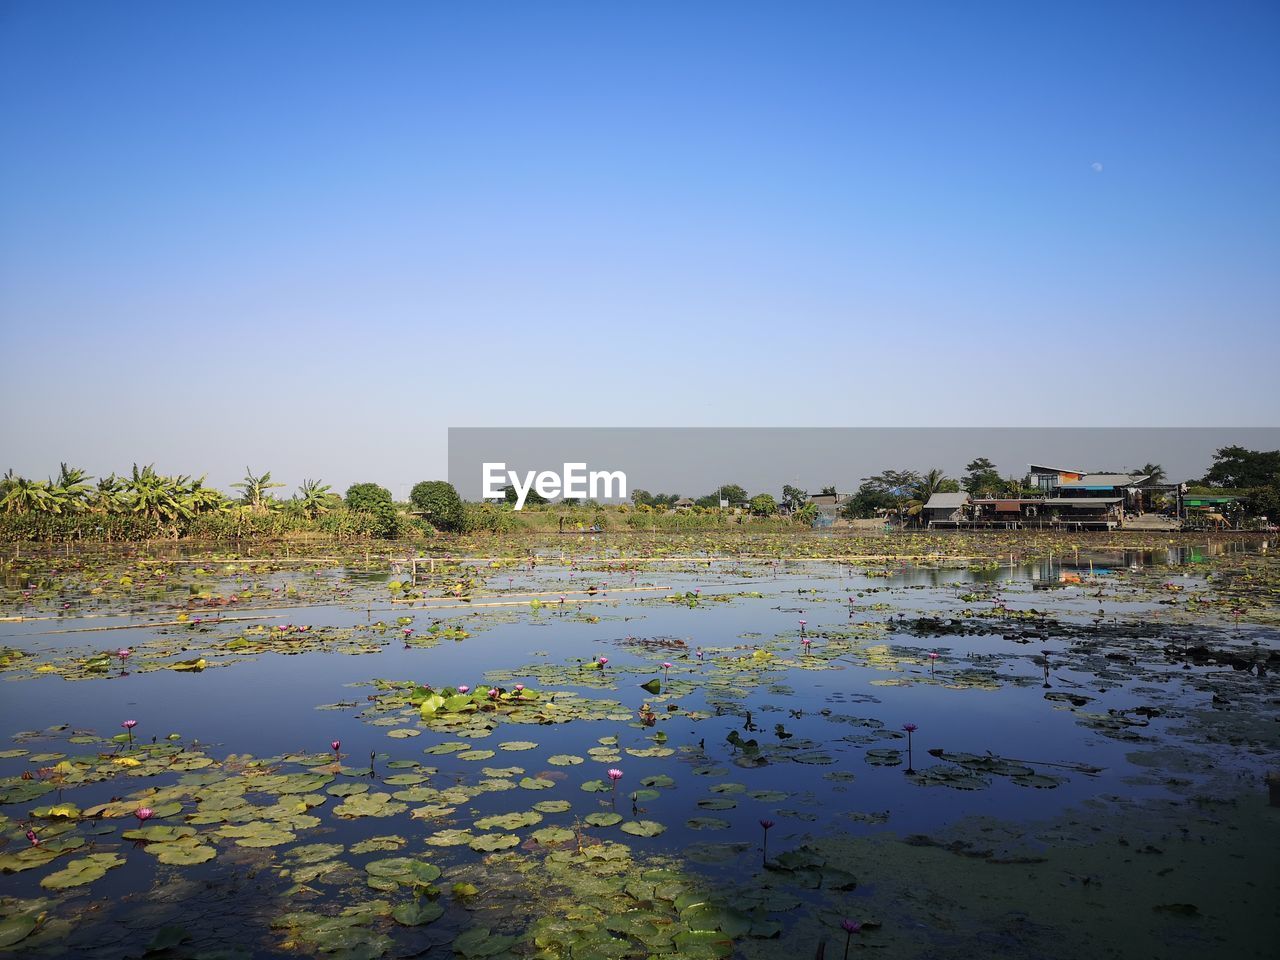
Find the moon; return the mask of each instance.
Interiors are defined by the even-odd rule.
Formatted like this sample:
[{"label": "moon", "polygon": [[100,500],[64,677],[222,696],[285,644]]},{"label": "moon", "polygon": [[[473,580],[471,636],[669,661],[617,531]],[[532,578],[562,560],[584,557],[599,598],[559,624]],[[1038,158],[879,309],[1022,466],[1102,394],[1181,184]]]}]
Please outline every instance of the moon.
[{"label": "moon", "polygon": [[1090,164],[1091,168],[1094,173],[1100,173],[1103,171],[1104,167],[1102,163],[1096,161]]}]

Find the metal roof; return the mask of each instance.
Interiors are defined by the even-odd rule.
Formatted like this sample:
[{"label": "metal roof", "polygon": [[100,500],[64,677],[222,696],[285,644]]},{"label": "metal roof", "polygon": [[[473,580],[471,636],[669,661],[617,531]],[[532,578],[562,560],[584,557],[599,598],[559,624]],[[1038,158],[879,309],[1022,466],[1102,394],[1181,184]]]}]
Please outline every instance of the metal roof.
[{"label": "metal roof", "polygon": [[923,509],[956,509],[968,504],[970,499],[968,493],[934,493],[925,505]]},{"label": "metal roof", "polygon": [[1034,474],[1039,473],[1054,473],[1083,474],[1083,470],[1052,467],[1039,464],[1029,464],[1029,472]]}]

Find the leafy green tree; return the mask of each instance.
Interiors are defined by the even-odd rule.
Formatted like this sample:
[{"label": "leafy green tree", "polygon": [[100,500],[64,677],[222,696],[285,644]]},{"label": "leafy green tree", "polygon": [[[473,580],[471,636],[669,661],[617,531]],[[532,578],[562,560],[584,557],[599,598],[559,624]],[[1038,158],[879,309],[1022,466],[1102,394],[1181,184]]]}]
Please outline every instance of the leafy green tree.
[{"label": "leafy green tree", "polygon": [[833,484],[822,488],[819,495],[824,496],[838,496],[837,489]]},{"label": "leafy green tree", "polygon": [[896,510],[902,498],[890,488],[872,478],[868,478],[862,482],[858,489],[842,507],[841,514],[848,519],[867,519],[877,516],[881,510]]},{"label": "leafy green tree", "polygon": [[1214,462],[1203,480],[1207,485],[1228,488],[1244,488],[1268,486],[1275,482],[1280,473],[1280,450],[1270,451],[1252,451],[1237,445],[1222,447],[1214,453]]},{"label": "leafy green tree", "polygon": [[966,472],[961,484],[964,490],[974,497],[990,497],[1000,495],[1005,489],[1005,482],[1001,477],[995,464],[987,457],[977,457],[964,467]]},{"label": "leafy green tree", "polygon": [[801,509],[808,501],[808,492],[792,485],[788,484],[783,486],[782,495],[782,502],[789,512],[793,513]]},{"label": "leafy green tree", "polygon": [[767,493],[761,493],[751,498],[749,503],[751,514],[759,516],[769,516],[777,513],[777,504],[773,496]]},{"label": "leafy green tree", "polygon": [[[541,495],[531,486],[525,498],[525,505],[547,505],[550,501]],[[509,485],[504,488],[503,494],[505,502],[511,504],[518,502],[518,494],[514,485]]]},{"label": "leafy green tree", "polygon": [[437,529],[449,532],[462,532],[465,522],[465,512],[461,498],[452,484],[442,480],[418,482],[411,490],[409,499],[414,508],[421,512],[430,523]]},{"label": "leafy green tree", "polygon": [[370,529],[373,536],[383,538],[394,537],[399,528],[398,514],[391,493],[385,488],[371,482],[353,484],[346,492],[345,501],[348,508],[354,512],[367,515],[372,523]]}]

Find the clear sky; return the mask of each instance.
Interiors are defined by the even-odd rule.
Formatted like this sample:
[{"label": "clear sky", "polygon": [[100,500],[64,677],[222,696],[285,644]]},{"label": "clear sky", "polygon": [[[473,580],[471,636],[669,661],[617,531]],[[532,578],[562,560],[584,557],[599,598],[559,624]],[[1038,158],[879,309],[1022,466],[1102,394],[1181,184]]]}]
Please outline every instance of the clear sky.
[{"label": "clear sky", "polygon": [[0,466],[44,476],[65,459],[102,473],[139,461],[227,484],[249,465],[289,482],[379,480],[394,489],[444,471],[446,427],[500,425],[1272,425],[1280,423],[1280,6],[1273,2],[683,3],[117,3],[0,1]]}]

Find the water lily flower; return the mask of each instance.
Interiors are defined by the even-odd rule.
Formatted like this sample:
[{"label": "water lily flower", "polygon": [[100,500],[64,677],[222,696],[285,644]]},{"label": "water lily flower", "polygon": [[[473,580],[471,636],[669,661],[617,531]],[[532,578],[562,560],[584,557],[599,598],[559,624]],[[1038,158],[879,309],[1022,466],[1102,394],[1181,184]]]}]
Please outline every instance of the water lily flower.
[{"label": "water lily flower", "polygon": [[768,831],[775,826],[775,822],[767,819],[758,820],[763,830],[762,855],[762,866],[767,860],[767,845]]},{"label": "water lily flower", "polygon": [[918,725],[912,722],[904,723],[902,728],[908,735],[908,767],[905,773],[914,774],[913,764],[912,741],[912,734],[918,729]]},{"label": "water lily flower", "polygon": [[496,688],[490,688],[488,691],[488,695],[490,699],[496,700],[499,696],[499,690]]},{"label": "water lily flower", "polygon": [[35,831],[29,829],[26,833],[27,838],[32,846],[39,846],[41,842]]},{"label": "water lily flower", "polygon": [[459,694],[466,694],[471,688],[467,685],[463,684],[458,686],[457,690]]},{"label": "water lily flower", "polygon": [[330,747],[336,754],[340,751],[341,741],[336,739],[331,742]]},{"label": "water lily flower", "polygon": [[141,807],[135,811],[135,816],[140,822],[144,822],[149,819],[154,815],[154,811],[150,808],[146,807]]},{"label": "water lily flower", "polygon": [[406,638],[410,637],[414,632],[413,628],[405,627],[402,632]]},{"label": "water lily flower", "polygon": [[860,933],[863,923],[846,918],[841,921],[841,928],[846,932],[846,942],[844,954],[844,960],[847,960],[851,938],[854,933]]},{"label": "water lily flower", "polygon": [[516,683],[513,688],[516,694],[519,695],[522,693],[525,688],[525,685],[520,683]]},{"label": "water lily flower", "polygon": [[931,651],[928,656],[931,660],[935,660],[939,659],[940,655],[937,651]]},{"label": "water lily flower", "polygon": [[802,630],[802,632],[807,624],[807,620],[801,618],[798,622]]},{"label": "water lily flower", "polygon": [[121,726],[127,731],[129,739],[129,743],[132,744],[133,738],[132,729],[137,726],[138,721],[130,719],[122,722]]},{"label": "water lily flower", "polygon": [[623,771],[616,768],[610,768],[607,773],[608,778],[611,780],[614,791],[616,792],[616,784],[623,776]]},{"label": "water lily flower", "polygon": [[116,654],[118,658],[122,660],[127,659],[132,653],[131,649],[127,648],[119,648]]}]

